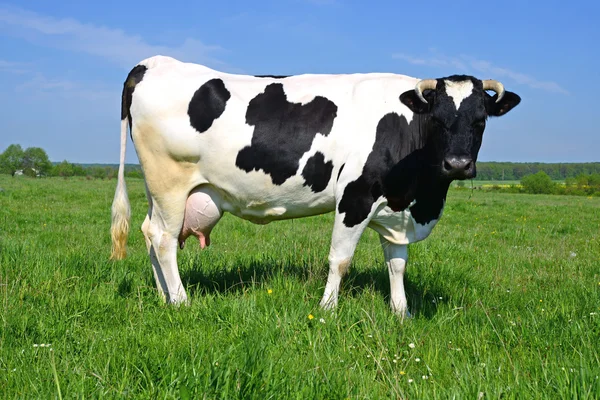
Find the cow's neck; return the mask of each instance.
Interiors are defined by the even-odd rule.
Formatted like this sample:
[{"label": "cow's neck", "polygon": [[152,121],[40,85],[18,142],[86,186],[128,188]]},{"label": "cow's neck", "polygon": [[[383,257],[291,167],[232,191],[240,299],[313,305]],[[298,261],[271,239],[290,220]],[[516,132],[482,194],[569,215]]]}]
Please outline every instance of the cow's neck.
[{"label": "cow's neck", "polygon": [[424,224],[438,218],[444,205],[450,182],[439,175],[439,163],[436,164],[432,145],[427,142],[423,147],[415,149],[389,168],[383,178],[384,194],[388,201],[389,207],[396,211],[402,211],[409,207],[413,201],[417,201],[410,208],[411,213],[417,222]]}]

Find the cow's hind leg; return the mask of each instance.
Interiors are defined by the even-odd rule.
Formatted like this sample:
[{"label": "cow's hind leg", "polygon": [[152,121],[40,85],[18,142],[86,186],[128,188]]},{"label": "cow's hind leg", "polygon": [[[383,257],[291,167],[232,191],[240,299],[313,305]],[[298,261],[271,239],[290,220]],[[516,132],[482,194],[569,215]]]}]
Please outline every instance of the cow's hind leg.
[{"label": "cow's hind leg", "polygon": [[[149,255],[151,255],[152,246],[152,242],[150,236],[150,224],[152,213],[152,198],[148,195],[149,208],[147,214],[141,227],[142,232],[143,232],[147,249]],[[163,289],[164,285],[165,285],[159,276],[159,272],[157,270],[158,266],[158,262],[152,262],[152,267],[154,278],[155,278],[156,286],[160,296],[166,301],[166,295]]]},{"label": "cow's hind leg", "polygon": [[184,218],[187,193],[182,193],[172,193],[161,198],[152,198],[150,216],[147,224],[145,234],[150,243],[149,252],[158,289],[164,296],[167,302],[175,304],[187,302],[187,296],[180,277],[177,264],[177,253],[178,237],[182,227]]},{"label": "cow's hind leg", "polygon": [[380,239],[384,254],[386,264],[388,268],[390,284],[390,305],[393,311],[402,318],[409,315],[407,307],[407,302],[404,285],[404,275],[408,258],[408,246],[395,244],[390,242],[380,235]]}]

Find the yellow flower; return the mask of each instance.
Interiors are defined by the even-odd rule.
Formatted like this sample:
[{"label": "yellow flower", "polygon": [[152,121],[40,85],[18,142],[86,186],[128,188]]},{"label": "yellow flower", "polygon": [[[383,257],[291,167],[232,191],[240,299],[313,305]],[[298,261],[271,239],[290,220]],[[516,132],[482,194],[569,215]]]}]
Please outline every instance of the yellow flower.
[{"label": "yellow flower", "polygon": [[308,318],[310,320],[314,319],[314,317],[311,313],[310,315],[309,313]]},{"label": "yellow flower", "polygon": [[407,373],[404,371],[400,371],[400,375],[404,375]]},{"label": "yellow flower", "polygon": [[273,290],[272,289],[268,289],[267,292],[268,294],[272,294],[273,292]]}]

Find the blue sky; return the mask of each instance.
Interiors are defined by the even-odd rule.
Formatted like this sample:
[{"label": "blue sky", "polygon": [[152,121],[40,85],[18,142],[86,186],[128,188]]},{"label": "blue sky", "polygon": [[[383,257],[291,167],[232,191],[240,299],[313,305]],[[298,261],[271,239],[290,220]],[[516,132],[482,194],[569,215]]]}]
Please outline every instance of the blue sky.
[{"label": "blue sky", "polygon": [[[546,1],[542,4],[522,1],[486,2],[426,2],[322,0],[236,1],[219,2],[111,1],[37,1],[0,3],[0,109],[0,152],[11,143],[45,148],[53,161],[117,163],[119,154],[120,94],[125,76],[136,63],[149,56],[163,54],[229,72],[268,74],[392,72],[430,79],[458,73],[499,80],[524,99],[518,107],[505,116],[488,123],[479,160],[565,162],[600,161],[600,133],[596,100],[600,92],[600,23],[600,3],[589,1],[570,2]],[[138,162],[133,148],[129,142],[127,162]]]}]

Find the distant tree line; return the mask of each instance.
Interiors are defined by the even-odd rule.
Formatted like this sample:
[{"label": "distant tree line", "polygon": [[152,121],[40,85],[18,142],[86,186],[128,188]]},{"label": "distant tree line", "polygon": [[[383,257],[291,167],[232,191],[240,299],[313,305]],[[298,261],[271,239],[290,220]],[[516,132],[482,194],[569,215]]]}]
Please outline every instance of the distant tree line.
[{"label": "distant tree line", "polygon": [[[31,147],[24,150],[19,144],[11,144],[0,156],[0,173],[10,174],[11,176],[22,175],[33,177],[45,177],[49,176],[66,177],[78,176],[83,177],[101,179],[111,179],[117,176],[118,166],[114,165],[86,165],[71,163],[66,160],[59,163],[54,163],[50,162],[47,154],[44,149],[37,147]],[[141,178],[143,176],[139,165],[125,167],[125,175],[129,177]]]},{"label": "distant tree line", "polygon": [[[568,195],[591,196],[600,196],[600,173],[586,174],[582,173],[574,177],[570,177],[566,178],[564,184],[555,182],[548,174],[543,171],[538,171],[537,173],[524,176],[520,181],[520,184],[502,185],[492,185],[482,188],[486,190],[513,193],[548,194]],[[466,185],[460,185],[463,189]]]},{"label": "distant tree line", "polygon": [[477,175],[476,180],[519,180],[528,175],[532,175],[542,171],[553,180],[564,180],[582,175],[600,174],[600,162],[588,163],[523,163],[501,162],[477,162]]}]

